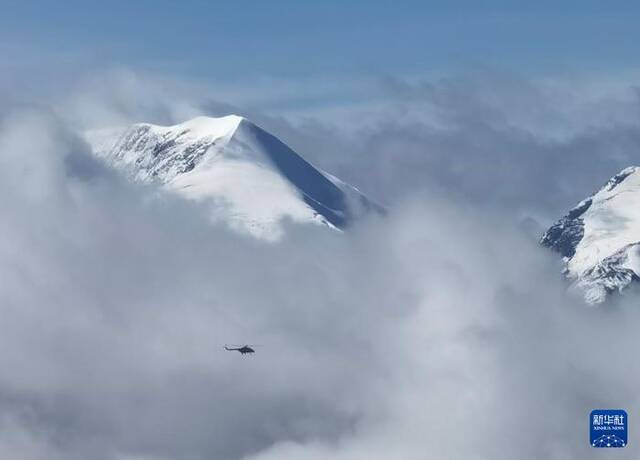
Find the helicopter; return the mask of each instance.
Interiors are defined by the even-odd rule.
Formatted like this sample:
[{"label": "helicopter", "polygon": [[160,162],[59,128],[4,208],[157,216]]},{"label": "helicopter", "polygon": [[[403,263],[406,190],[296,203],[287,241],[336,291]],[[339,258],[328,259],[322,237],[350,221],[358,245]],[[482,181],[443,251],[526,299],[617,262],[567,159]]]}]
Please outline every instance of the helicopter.
[{"label": "helicopter", "polygon": [[251,347],[252,346],[246,345],[239,347],[230,347],[226,345],[225,344],[224,349],[228,351],[238,351],[241,355],[255,353],[255,350]]}]

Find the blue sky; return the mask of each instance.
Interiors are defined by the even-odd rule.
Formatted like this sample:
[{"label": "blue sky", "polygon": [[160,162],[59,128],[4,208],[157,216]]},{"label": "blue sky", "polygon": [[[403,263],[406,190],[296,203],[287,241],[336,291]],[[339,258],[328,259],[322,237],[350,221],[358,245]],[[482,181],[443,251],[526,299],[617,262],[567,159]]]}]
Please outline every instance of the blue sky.
[{"label": "blue sky", "polygon": [[498,1],[417,1],[397,2],[365,1],[209,1],[117,1],[94,2],[69,0],[62,2],[1,1],[3,13],[0,17],[0,46],[17,56],[25,54],[35,59],[54,60],[75,66],[122,65],[186,76],[227,80],[269,77],[286,78],[320,75],[417,75],[455,71],[471,68],[489,68],[531,74],[616,70],[637,67],[639,59],[636,46],[640,41],[640,2],[563,1],[512,2]]}]

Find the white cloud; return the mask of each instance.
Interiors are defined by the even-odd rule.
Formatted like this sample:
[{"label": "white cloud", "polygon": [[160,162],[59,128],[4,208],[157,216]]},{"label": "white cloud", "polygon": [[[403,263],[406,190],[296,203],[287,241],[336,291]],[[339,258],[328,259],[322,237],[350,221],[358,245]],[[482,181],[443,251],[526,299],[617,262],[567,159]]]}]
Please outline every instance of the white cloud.
[{"label": "white cloud", "polygon": [[[448,133],[436,132],[420,121],[393,124],[354,141],[335,132],[335,143],[364,155],[344,158],[310,142],[334,131],[321,121],[300,128],[276,118],[257,114],[294,142],[309,145],[320,162],[345,168],[348,176],[378,178],[377,192],[397,197],[388,218],[364,223],[343,235],[321,229],[289,227],[287,240],[268,246],[211,225],[199,208],[152,189],[130,184],[93,160],[73,131],[87,124],[181,117],[202,109],[195,94],[134,77],[104,79],[99,89],[52,96],[63,104],[26,110],[8,105],[0,119],[0,202],[0,366],[0,430],[0,451],[14,458],[43,459],[269,459],[506,458],[591,458],[586,429],[588,412],[595,407],[624,407],[631,415],[640,409],[636,391],[640,376],[629,363],[639,320],[633,297],[607,310],[589,310],[565,294],[554,257],[542,250],[515,225],[514,210],[526,210],[537,198],[545,203],[581,194],[580,190],[556,196],[564,181],[581,184],[603,175],[602,166],[630,159],[630,152],[612,161],[601,146],[622,145],[613,134],[628,132],[627,145],[634,145],[633,128],[625,124],[550,145],[533,136],[481,124],[487,111],[461,103],[456,107],[443,89],[444,103],[460,122]],[[244,358],[221,349],[226,342],[259,343],[256,355]],[[563,154],[570,159],[585,157],[579,167],[556,159]],[[554,202],[539,206],[543,213],[565,206]],[[632,443],[620,454],[638,457]],[[517,154],[507,154],[514,145],[522,148]]]}]

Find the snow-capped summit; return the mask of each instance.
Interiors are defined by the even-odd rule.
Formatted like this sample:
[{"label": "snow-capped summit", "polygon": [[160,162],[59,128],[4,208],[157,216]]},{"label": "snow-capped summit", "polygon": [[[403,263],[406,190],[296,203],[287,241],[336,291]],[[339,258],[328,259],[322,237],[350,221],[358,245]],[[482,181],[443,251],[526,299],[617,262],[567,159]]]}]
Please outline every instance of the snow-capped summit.
[{"label": "snow-capped summit", "polygon": [[604,301],[608,293],[622,290],[633,281],[640,280],[640,167],[630,167],[623,170],[612,178],[595,194],[581,202],[547,231],[540,242],[545,246],[552,248],[563,256],[566,264],[566,274],[575,286],[584,290],[586,300],[590,303],[598,303]]},{"label": "snow-capped summit", "polygon": [[286,219],[298,223],[323,224],[333,228],[343,228],[360,215],[371,210],[381,209],[355,188],[314,167],[280,140],[243,117],[231,115],[219,118],[198,117],[173,126],[164,126],[142,123],[125,128],[100,130],[88,132],[86,137],[96,155],[138,181],[149,182],[157,181],[166,187],[190,199],[208,202],[214,219],[227,221],[233,228],[269,240],[278,239],[282,233],[282,221]]}]

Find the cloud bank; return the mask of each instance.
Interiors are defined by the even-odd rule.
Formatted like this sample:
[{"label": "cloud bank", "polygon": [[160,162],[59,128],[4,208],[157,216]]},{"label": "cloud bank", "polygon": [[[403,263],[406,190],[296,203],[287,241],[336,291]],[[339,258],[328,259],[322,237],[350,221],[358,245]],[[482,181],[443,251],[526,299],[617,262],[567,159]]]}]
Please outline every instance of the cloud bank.
[{"label": "cloud bank", "polygon": [[[325,115],[281,116],[263,109],[246,112],[328,171],[337,173],[391,207],[388,217],[364,222],[345,234],[291,225],[285,240],[268,246],[209,223],[202,209],[152,188],[131,184],[93,159],[77,133],[82,128],[136,121],[171,122],[197,114],[229,110],[235,105],[190,84],[152,80],[127,73],[97,75],[72,89],[50,94],[37,104],[7,102],[0,118],[0,205],[3,218],[0,240],[0,457],[18,459],[346,459],[432,458],[478,459],[591,458],[599,454],[588,446],[587,417],[593,407],[623,407],[632,415],[640,409],[636,388],[640,381],[628,355],[637,343],[638,313],[633,293],[604,309],[589,309],[565,291],[556,257],[540,249],[520,220],[528,215],[544,223],[585,195],[617,169],[633,163],[638,135],[634,88],[598,96],[597,104],[613,115],[593,119],[579,102],[595,103],[586,96],[560,88],[561,99],[536,82],[470,77],[432,82],[385,81],[375,104],[357,108],[371,117],[351,126]],[[256,355],[244,358],[222,351],[224,343],[258,343]],[[619,458],[638,457],[633,441]],[[638,439],[638,430],[630,423],[630,440]]]}]

